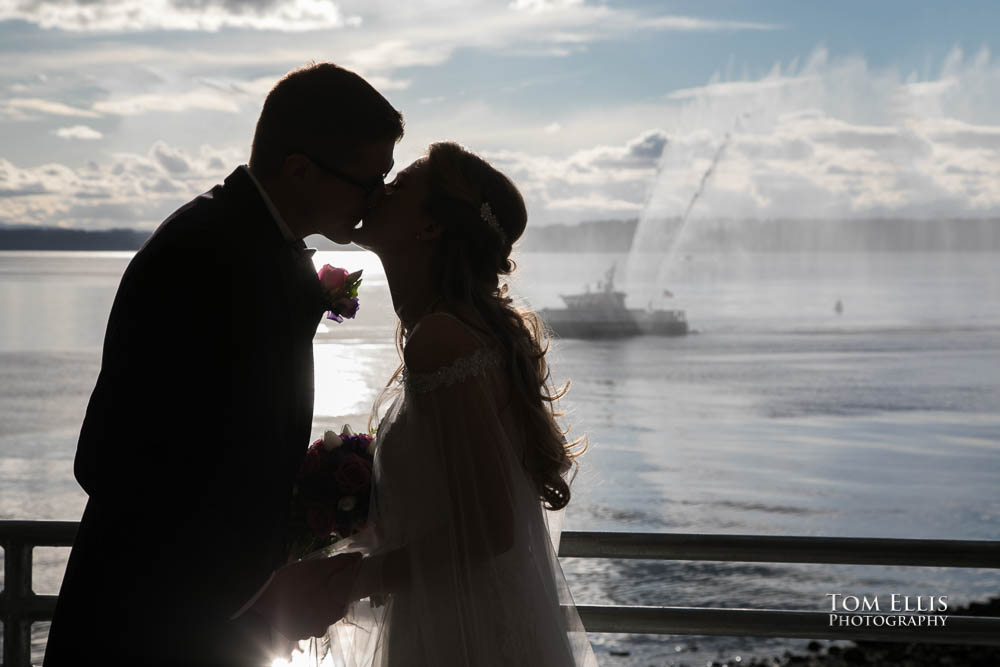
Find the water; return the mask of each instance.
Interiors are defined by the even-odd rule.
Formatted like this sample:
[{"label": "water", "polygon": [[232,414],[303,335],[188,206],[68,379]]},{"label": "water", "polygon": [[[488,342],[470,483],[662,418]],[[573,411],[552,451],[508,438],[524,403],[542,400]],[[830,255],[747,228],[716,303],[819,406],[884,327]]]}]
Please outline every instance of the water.
[{"label": "water", "polygon": [[[564,529],[803,535],[1000,539],[1000,270],[996,254],[943,254],[701,255],[676,263],[670,274],[671,306],[685,308],[695,334],[682,338],[639,338],[623,341],[557,341],[551,355],[555,378],[573,380],[565,405],[575,434],[587,434],[591,445],[576,479]],[[0,518],[78,520],[86,499],[71,476],[76,437],[100,363],[104,324],[129,253],[0,253]],[[952,606],[1000,592],[1000,572],[987,570],[704,562],[563,560],[577,603],[658,604],[824,610],[825,593],[947,595]],[[322,327],[316,338],[317,387],[314,434],[343,423],[362,424],[380,385],[395,367],[394,320],[378,259],[366,253],[323,252],[316,261],[366,270],[359,320]],[[606,665],[695,664],[736,655],[764,655],[804,643],[790,640],[593,635],[592,641]],[[625,255],[570,255],[522,254],[514,289],[534,307],[557,306],[559,295],[598,281],[613,260],[623,266]],[[38,549],[35,558],[35,592],[56,594],[68,549]],[[34,634],[36,662],[41,660],[46,628],[40,623]],[[631,293],[654,292],[653,285],[623,284]],[[640,265],[631,279],[652,281]],[[842,316],[832,310],[838,298],[845,304]],[[611,656],[609,650],[630,651],[629,657]]]}]

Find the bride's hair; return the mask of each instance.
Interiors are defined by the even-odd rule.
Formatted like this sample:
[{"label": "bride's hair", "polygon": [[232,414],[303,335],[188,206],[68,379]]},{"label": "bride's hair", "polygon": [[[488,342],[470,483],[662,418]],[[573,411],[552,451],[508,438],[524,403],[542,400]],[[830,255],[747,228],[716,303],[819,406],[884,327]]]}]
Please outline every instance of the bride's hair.
[{"label": "bride's hair", "polygon": [[[550,374],[545,358],[550,344],[543,323],[531,309],[516,306],[500,278],[513,272],[515,264],[510,255],[513,243],[523,234],[527,220],[527,211],[521,194],[509,179],[481,158],[455,143],[442,142],[431,144],[428,154],[429,192],[424,207],[429,216],[445,228],[436,243],[432,261],[433,283],[442,302],[470,304],[484,320],[492,336],[501,344],[508,371],[512,379],[512,402],[526,433],[527,445],[522,463],[549,509],[557,510],[567,506],[571,491],[563,476],[587,448],[585,437],[568,442],[556,419],[564,414],[555,409],[555,402],[568,392],[569,382],[557,391],[550,386]],[[403,330],[400,326],[397,337],[400,350],[403,343]],[[491,215],[496,222],[496,227],[486,221]]]}]

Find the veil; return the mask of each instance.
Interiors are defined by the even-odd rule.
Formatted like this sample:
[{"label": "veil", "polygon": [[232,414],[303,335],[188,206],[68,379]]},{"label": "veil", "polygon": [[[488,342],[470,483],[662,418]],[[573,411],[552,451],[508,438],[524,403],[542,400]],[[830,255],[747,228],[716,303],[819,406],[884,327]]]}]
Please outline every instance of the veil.
[{"label": "veil", "polygon": [[401,665],[470,666],[482,667],[520,665],[598,667],[557,558],[563,511],[546,511],[522,463],[527,437],[521,424],[512,416],[503,361],[496,350],[484,344],[469,356],[459,357],[429,373],[404,373],[389,391],[391,404],[377,430],[369,520],[365,530],[326,549],[324,556],[356,551],[366,555],[346,615],[308,646],[308,664],[342,667],[397,667]]}]

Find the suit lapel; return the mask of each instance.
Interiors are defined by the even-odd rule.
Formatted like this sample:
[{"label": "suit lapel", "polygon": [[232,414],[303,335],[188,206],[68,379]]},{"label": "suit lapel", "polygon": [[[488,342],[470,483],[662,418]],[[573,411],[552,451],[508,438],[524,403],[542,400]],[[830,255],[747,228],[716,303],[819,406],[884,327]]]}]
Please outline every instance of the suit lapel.
[{"label": "suit lapel", "polygon": [[310,322],[313,334],[326,308],[326,299],[310,254],[302,240],[289,242],[283,235],[256,186],[242,167],[238,167],[225,180],[223,188],[225,195],[232,203],[243,221],[250,245],[274,257],[280,264],[280,273],[285,277],[283,291],[292,311],[305,322]]}]

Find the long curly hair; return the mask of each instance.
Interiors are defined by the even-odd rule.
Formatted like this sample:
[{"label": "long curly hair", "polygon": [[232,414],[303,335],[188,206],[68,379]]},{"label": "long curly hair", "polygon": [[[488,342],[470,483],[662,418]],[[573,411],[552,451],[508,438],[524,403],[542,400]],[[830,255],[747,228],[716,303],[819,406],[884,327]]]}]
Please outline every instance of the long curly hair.
[{"label": "long curly hair", "polygon": [[[550,343],[542,320],[530,309],[515,305],[506,283],[501,284],[501,276],[510,275],[517,266],[510,256],[513,245],[523,233],[527,222],[527,211],[521,194],[510,180],[484,160],[454,142],[433,143],[428,150],[429,191],[423,207],[426,213],[444,228],[436,243],[432,263],[432,280],[440,302],[470,304],[486,324],[492,337],[500,343],[511,382],[513,407],[520,423],[524,424],[527,441],[522,464],[537,489],[541,499],[551,511],[564,508],[570,500],[570,488],[563,475],[579,465],[576,459],[588,449],[585,436],[569,441],[556,419],[565,415],[554,404],[568,392],[569,381],[556,391],[551,385],[550,372],[545,358]],[[488,204],[500,228],[487,224],[482,217],[483,204]],[[404,332],[401,322],[397,328],[397,346],[402,357]],[[402,371],[402,364],[389,381],[390,387]]]}]

